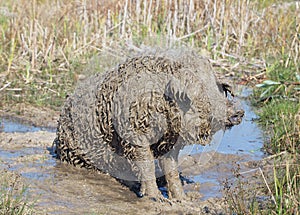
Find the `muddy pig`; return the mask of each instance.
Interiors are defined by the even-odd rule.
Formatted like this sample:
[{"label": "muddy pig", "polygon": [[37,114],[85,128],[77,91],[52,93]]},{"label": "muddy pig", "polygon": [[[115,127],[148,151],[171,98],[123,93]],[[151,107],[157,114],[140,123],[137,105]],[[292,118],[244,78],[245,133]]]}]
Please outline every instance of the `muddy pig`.
[{"label": "muddy pig", "polygon": [[156,185],[157,174],[155,168],[156,164],[162,171],[167,182],[168,194],[170,199],[183,199],[185,196],[177,169],[179,151],[187,144],[208,144],[216,131],[241,123],[244,111],[236,108],[226,95],[230,93],[228,85],[220,83],[215,76],[212,67],[207,59],[199,56],[194,51],[174,50],[167,50],[133,57],[120,64],[115,68],[103,74],[95,74],[78,85],[74,93],[66,99],[58,122],[57,136],[54,142],[58,158],[74,165],[107,173],[121,181],[131,181],[140,183],[139,195],[157,199],[163,199]]}]

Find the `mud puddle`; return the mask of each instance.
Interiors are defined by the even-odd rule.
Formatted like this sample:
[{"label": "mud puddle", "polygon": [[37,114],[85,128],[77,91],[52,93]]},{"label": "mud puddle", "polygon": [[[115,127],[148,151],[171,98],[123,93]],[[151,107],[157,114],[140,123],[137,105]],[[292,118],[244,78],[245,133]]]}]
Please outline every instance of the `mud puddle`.
[{"label": "mud puddle", "polygon": [[[7,119],[0,119],[0,169],[6,169],[19,172],[28,183],[30,196],[36,201],[37,213],[46,214],[132,214],[137,212],[151,214],[165,213],[170,214],[184,214],[188,213],[195,214],[208,211],[213,214],[220,210],[223,206],[218,201],[218,197],[222,197],[222,184],[226,178],[234,178],[232,170],[239,163],[246,171],[247,162],[259,160],[264,156],[261,150],[263,143],[262,133],[253,120],[256,116],[245,99],[241,103],[246,113],[243,122],[222,134],[217,134],[212,144],[202,147],[197,145],[187,146],[182,150],[180,158],[180,170],[187,179],[184,184],[184,188],[187,193],[194,193],[193,201],[186,201],[174,204],[154,202],[143,198],[137,198],[135,194],[107,175],[76,168],[59,162],[54,158],[51,146],[55,135],[54,130],[27,125]],[[248,92],[243,90],[242,96],[247,96]]]},{"label": "mud puddle", "polygon": [[10,117],[5,117],[0,119],[0,132],[9,133],[15,132],[14,133],[19,132],[17,133],[33,132],[42,131],[55,132],[56,128],[52,127],[44,127],[32,125],[29,123],[16,118]]}]

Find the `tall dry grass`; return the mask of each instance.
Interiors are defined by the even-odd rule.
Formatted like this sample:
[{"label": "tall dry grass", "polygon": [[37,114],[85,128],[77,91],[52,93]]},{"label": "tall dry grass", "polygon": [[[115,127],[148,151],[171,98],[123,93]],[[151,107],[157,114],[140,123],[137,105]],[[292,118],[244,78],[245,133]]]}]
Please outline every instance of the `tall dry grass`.
[{"label": "tall dry grass", "polygon": [[215,59],[230,57],[240,59],[241,57],[270,58],[284,53],[293,56],[294,61],[299,58],[299,14],[300,6],[298,2],[289,3],[271,0],[222,0],[218,1],[208,0],[203,1],[191,0],[134,0],[104,1],[90,0],[72,1],[58,0],[54,1],[46,0],[41,1],[35,0],[28,1],[22,0],[8,1],[1,0],[0,16],[1,20],[0,30],[1,34],[0,40],[1,48],[0,54],[2,71],[7,73],[27,69],[34,73],[42,70],[50,65],[61,72],[67,70],[75,59],[84,59],[109,47],[113,44],[133,43],[134,44],[147,43],[148,38],[160,36],[167,39],[162,41],[166,44],[159,44],[159,39],[155,42],[159,45],[169,46],[175,43],[182,43],[197,47],[208,51],[210,56]]}]

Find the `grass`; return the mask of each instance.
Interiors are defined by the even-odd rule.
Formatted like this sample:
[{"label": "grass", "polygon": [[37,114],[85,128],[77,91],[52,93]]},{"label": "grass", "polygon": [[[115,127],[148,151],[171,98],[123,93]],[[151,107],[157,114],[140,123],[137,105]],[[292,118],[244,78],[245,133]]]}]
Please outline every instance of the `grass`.
[{"label": "grass", "polygon": [[0,214],[11,215],[25,215],[34,214],[33,208],[33,204],[29,202],[27,195],[28,194],[27,189],[27,187],[20,180],[20,176],[14,173],[10,172],[6,170],[1,170],[0,181]]},{"label": "grass", "polygon": [[267,69],[266,78],[261,84],[257,84],[254,93],[254,105],[258,107],[258,113],[260,117],[260,124],[270,132],[270,141],[266,146],[268,152],[273,154],[283,151],[287,151],[291,153],[300,153],[299,122],[296,118],[299,113],[300,107],[300,76],[298,75],[297,66],[293,63],[286,65],[285,61],[281,61],[283,62],[272,65]]},{"label": "grass", "polygon": [[300,174],[299,154],[296,154],[293,159],[280,162],[284,164],[277,167],[274,166],[273,172],[274,170],[274,179],[273,190],[276,200],[277,205],[273,208],[273,212],[277,214],[299,214],[300,208],[300,192],[299,194],[300,186],[300,177],[299,172]]},{"label": "grass", "polygon": [[[111,66],[124,59],[137,49],[147,46],[169,47],[176,46],[196,47],[199,53],[208,57],[219,72],[239,78],[242,82],[258,84],[254,93],[254,100],[259,111],[260,123],[269,134],[270,140],[264,146],[269,153],[274,154],[285,151],[292,155],[290,159],[283,160],[274,166],[272,193],[276,196],[277,206],[269,209],[272,214],[287,214],[298,209],[299,197],[299,163],[296,158],[299,154],[299,72],[300,30],[300,6],[298,1],[270,0],[227,0],[213,1],[183,0],[173,1],[159,0],[147,1],[137,0],[133,1],[125,0],[100,1],[90,0],[82,1],[52,0],[0,0],[0,108],[9,104],[13,107],[17,103],[26,103],[37,106],[45,106],[55,109],[59,109],[68,93],[72,92],[81,77],[108,70]],[[235,204],[236,213],[249,206],[239,207]],[[236,192],[237,199],[242,193]],[[258,209],[251,213],[257,213]]]},{"label": "grass", "polygon": [[[36,0],[26,1],[22,0],[12,1],[0,0],[0,24],[0,85],[2,102],[26,102],[55,108],[61,106],[66,94],[71,91],[78,80],[77,75],[84,72],[83,68],[92,56],[105,53],[120,57],[126,56],[132,47],[138,47],[142,45],[171,46],[176,45],[193,46],[201,50],[219,66],[226,71],[233,70],[239,73],[247,64],[247,70],[263,69],[264,59],[269,58],[275,59],[280,54],[297,55],[299,50],[294,48],[300,43],[297,39],[299,30],[298,19],[298,7],[296,3],[289,5],[288,1],[271,0],[241,1],[237,0],[209,1],[193,1],[189,0],[171,1],[153,0],[151,6],[148,1],[130,1],[126,0],[101,2],[91,0],[71,2],[64,0],[51,1],[47,0],[42,1]],[[232,69],[232,59],[238,66]]]},{"label": "grass", "polygon": [[260,119],[260,123],[269,134],[270,139],[265,145],[265,149],[271,154],[278,154],[282,152],[287,152],[289,156],[282,159],[275,159],[273,169],[273,177],[271,181],[272,193],[277,201],[272,211],[276,214],[297,214],[300,210],[300,159],[300,126],[299,122],[300,116],[300,78],[298,74],[299,67],[292,62],[288,62],[284,56],[283,60],[272,65],[267,70],[266,79],[263,83],[256,85],[253,97],[255,104],[258,108],[258,112]]}]

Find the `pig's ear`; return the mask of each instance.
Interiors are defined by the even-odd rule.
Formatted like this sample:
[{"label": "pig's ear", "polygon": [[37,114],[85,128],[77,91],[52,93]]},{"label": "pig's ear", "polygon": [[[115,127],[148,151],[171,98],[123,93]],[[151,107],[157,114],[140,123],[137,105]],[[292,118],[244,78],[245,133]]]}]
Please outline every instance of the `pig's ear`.
[{"label": "pig's ear", "polygon": [[220,92],[225,94],[225,95],[227,98],[229,93],[233,98],[235,96],[233,92],[232,91],[232,86],[228,85],[230,84],[224,83],[220,83],[218,82],[217,84]]}]

